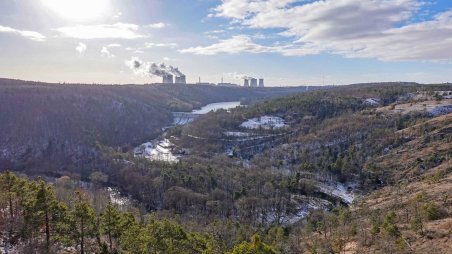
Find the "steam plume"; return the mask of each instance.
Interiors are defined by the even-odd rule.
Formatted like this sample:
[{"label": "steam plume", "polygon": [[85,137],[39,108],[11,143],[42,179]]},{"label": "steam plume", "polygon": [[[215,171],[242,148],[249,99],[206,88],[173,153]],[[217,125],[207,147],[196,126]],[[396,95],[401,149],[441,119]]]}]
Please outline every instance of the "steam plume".
[{"label": "steam plume", "polygon": [[131,59],[125,62],[128,67],[132,70],[133,70],[135,74],[142,75],[146,76],[147,75],[162,77],[173,75],[176,77],[180,77],[185,76],[177,67],[170,66],[172,65],[167,66],[163,63],[160,64],[141,61],[138,57],[132,57]]}]

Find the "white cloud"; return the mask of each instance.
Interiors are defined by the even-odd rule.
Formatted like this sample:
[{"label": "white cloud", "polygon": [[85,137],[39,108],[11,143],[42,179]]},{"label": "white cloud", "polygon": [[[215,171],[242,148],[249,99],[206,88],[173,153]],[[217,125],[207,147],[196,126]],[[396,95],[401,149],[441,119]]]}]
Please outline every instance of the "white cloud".
[{"label": "white cloud", "polygon": [[76,49],[76,51],[80,54],[81,54],[87,50],[87,45],[81,42],[79,42],[75,49]]},{"label": "white cloud", "polygon": [[20,30],[9,27],[3,26],[0,25],[0,33],[7,33],[16,34],[29,39],[36,41],[41,42],[46,40],[46,36],[42,35],[43,34],[34,31]]},{"label": "white cloud", "polygon": [[155,47],[163,48],[161,47],[174,48],[178,46],[178,44],[176,43],[156,43],[148,42],[144,44],[144,48],[157,48]]},{"label": "white cloud", "polygon": [[164,28],[168,26],[168,24],[160,22],[159,23],[155,23],[147,25],[146,27],[154,29],[159,29]]},{"label": "white cloud", "polygon": [[110,48],[121,47],[121,44],[115,43],[111,43],[113,44],[109,44],[105,47]]},{"label": "white cloud", "polygon": [[144,50],[154,48],[175,48],[179,45],[176,43],[161,43],[147,42],[142,45],[144,46],[138,47],[126,47],[125,50],[130,51],[132,51],[137,54],[141,54],[144,53]]},{"label": "white cloud", "polygon": [[220,30],[213,30],[204,32],[204,33],[208,39],[215,40],[220,38],[219,36],[225,33],[226,33],[226,31],[222,29],[218,29]]},{"label": "white cloud", "polygon": [[254,53],[269,52],[276,52],[286,55],[299,55],[316,54],[324,52],[342,55],[348,57],[376,58],[382,60],[409,60],[448,61],[452,60],[452,11],[447,11],[439,14],[430,20],[414,22],[411,21],[424,3],[418,0],[326,0],[309,2],[298,0],[222,0],[221,4],[213,9],[212,17],[222,17],[231,19],[233,23],[250,28],[261,29],[280,29],[284,31],[278,35],[286,36],[291,42],[284,46],[265,46],[254,43],[249,36],[235,36],[227,40],[222,40],[210,46],[189,48],[181,51],[199,54],[237,53],[246,52]]},{"label": "white cloud", "polygon": [[140,27],[138,25],[125,23],[117,23],[111,25],[107,24],[93,25],[80,25],[68,27],[63,27],[55,29],[63,36],[71,38],[86,39],[101,39],[106,38],[129,39],[134,39],[146,37],[138,32]]},{"label": "white cloud", "polygon": [[221,29],[217,30],[213,30],[204,32],[204,34],[221,34],[225,32],[225,30]]},{"label": "white cloud", "polygon": [[213,40],[217,40],[221,37],[217,36],[208,34],[207,36],[206,34],[206,38]]},{"label": "white cloud", "polygon": [[207,46],[203,47],[203,46],[188,48],[179,51],[182,53],[191,53],[199,55],[214,55],[222,53],[234,54],[243,53],[257,53],[274,52],[278,50],[277,48],[273,47],[264,46],[254,43],[249,36],[245,35],[236,35],[229,39],[221,40],[217,43]]},{"label": "white cloud", "polygon": [[117,57],[109,51],[108,47],[104,47],[106,46],[102,47],[101,51],[100,52],[102,57],[112,58]]}]

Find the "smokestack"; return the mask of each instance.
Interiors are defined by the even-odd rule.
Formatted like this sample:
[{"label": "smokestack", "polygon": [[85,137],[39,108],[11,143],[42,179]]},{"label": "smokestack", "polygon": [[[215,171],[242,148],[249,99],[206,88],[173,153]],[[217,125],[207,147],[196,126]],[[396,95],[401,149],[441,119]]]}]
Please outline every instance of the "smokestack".
[{"label": "smokestack", "polygon": [[257,87],[258,86],[257,81],[257,79],[255,78],[251,78],[250,82],[250,86],[253,87]]},{"label": "smokestack", "polygon": [[264,87],[264,80],[265,79],[261,78],[259,80],[259,87]]},{"label": "smokestack", "polygon": [[163,74],[163,83],[166,84],[173,84],[173,75],[169,74],[165,74],[164,76]]},{"label": "smokestack", "polygon": [[249,87],[249,81],[246,77],[244,80],[244,87]]},{"label": "smokestack", "polygon": [[184,75],[180,75],[182,76],[176,76],[175,79],[175,83],[178,84],[186,84],[186,76]]}]

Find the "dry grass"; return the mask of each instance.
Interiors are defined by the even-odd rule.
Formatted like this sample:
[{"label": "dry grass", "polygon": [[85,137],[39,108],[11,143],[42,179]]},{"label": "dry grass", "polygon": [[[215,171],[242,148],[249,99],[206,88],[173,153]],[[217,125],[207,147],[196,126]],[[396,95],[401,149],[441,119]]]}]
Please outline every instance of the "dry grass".
[{"label": "dry grass", "polygon": [[[391,172],[391,179],[394,179],[393,183],[373,193],[362,199],[362,205],[353,209],[358,215],[357,221],[370,232],[371,225],[368,214],[373,211],[381,211],[382,216],[392,211],[397,213],[397,225],[405,243],[403,248],[390,253],[414,253],[445,254],[452,253],[452,143],[451,139],[452,119],[452,114],[442,116],[400,131],[396,133],[409,141],[394,149],[388,154],[376,159],[378,168],[384,168],[387,172]],[[410,222],[413,218],[412,209],[413,200],[420,196],[424,197],[424,203],[430,202],[436,204],[444,213],[441,219],[423,222],[423,227],[424,234],[417,233],[412,230]],[[364,245],[357,238],[347,244],[346,253],[388,253],[387,244],[388,239],[381,238],[380,240],[370,245]],[[433,154],[441,160],[429,164],[429,159]],[[367,210],[362,210],[364,206]]]}]

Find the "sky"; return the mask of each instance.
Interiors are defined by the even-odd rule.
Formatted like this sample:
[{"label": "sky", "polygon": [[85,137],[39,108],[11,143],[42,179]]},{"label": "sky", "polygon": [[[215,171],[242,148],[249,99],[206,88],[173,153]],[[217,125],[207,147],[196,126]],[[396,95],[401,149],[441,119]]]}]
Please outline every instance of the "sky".
[{"label": "sky", "polygon": [[177,70],[185,74],[188,82],[210,82],[217,83],[221,81],[242,84],[244,77],[264,78],[267,86],[319,85],[336,85],[369,82],[410,81],[425,83],[452,82],[452,0],[206,0],[0,0],[0,77],[51,82],[66,82],[116,84],[138,84],[160,82],[162,78],[157,76],[163,62],[166,70]]}]

